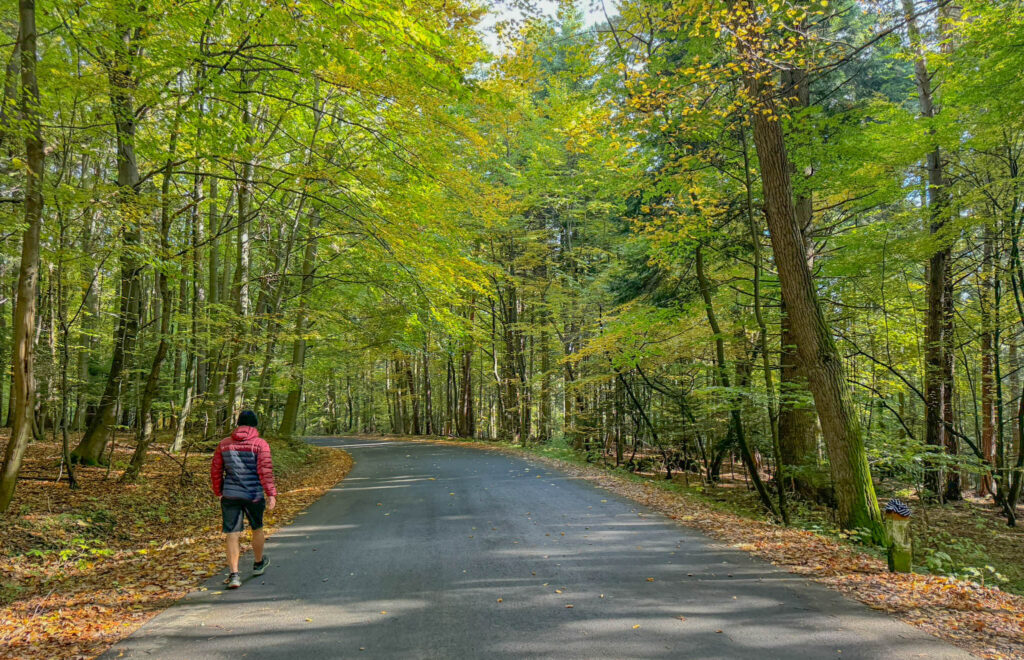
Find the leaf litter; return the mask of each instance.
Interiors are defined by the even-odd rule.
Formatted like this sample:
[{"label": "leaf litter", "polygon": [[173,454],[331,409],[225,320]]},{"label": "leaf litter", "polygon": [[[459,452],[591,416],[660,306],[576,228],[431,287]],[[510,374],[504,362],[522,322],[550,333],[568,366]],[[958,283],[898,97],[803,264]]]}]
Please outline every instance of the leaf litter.
[{"label": "leaf litter", "polygon": [[[21,513],[0,519],[0,646],[0,657],[33,660],[59,657],[82,658],[97,656],[225,567],[218,506],[207,485],[210,454],[192,454],[184,467],[191,478],[182,483],[181,461],[154,448],[149,455],[138,484],[119,484],[120,470],[103,467],[79,467],[76,472],[81,488],[71,492],[66,483],[43,479],[21,481],[11,510]],[[265,516],[268,535],[289,522],[344,477],[353,465],[350,455],[338,449],[311,447],[304,461],[278,474],[279,505]],[[23,470],[29,474],[52,472],[59,463],[59,445],[48,441],[30,444]],[[117,437],[113,464],[125,465],[133,449],[130,437]]]}]

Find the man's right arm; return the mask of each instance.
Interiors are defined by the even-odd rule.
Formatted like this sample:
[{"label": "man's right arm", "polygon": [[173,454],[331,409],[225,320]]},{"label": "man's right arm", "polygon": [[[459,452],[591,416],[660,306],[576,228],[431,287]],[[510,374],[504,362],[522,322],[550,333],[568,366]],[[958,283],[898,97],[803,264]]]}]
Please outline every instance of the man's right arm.
[{"label": "man's right arm", "polygon": [[224,464],[220,445],[215,451],[211,465],[211,484],[213,492],[217,497],[222,497],[223,475],[223,470]]},{"label": "man's right arm", "polygon": [[267,510],[273,510],[276,506],[276,500],[277,492],[274,479],[272,459],[269,444],[265,441],[261,439],[257,456],[257,473],[264,491],[267,497]]}]

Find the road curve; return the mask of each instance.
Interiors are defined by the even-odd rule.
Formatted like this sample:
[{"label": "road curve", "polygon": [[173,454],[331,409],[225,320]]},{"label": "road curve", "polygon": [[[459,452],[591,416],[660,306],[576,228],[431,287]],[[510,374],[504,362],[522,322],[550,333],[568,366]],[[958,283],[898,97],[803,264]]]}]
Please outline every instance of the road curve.
[{"label": "road curve", "polygon": [[[317,445],[345,447],[357,462],[348,478],[267,542],[272,565],[262,578],[248,578],[241,590],[224,592],[220,576],[158,616],[103,657],[188,659],[223,658],[638,658],[785,658],[967,658],[971,656],[922,632],[817,585],[721,545],[632,502],[527,460],[466,448],[428,444],[334,438],[313,440]],[[252,558],[243,557],[244,578]]]}]

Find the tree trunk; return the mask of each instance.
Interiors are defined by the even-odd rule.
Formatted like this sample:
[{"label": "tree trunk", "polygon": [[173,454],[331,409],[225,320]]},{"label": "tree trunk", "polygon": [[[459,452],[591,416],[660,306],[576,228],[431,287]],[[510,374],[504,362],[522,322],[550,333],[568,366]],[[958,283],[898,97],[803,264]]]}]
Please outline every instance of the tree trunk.
[{"label": "tree trunk", "polygon": [[295,338],[293,342],[291,365],[291,386],[288,392],[279,432],[280,437],[291,438],[294,434],[302,393],[302,370],[304,366],[306,350],[306,310],[308,293],[312,286],[315,263],[317,242],[316,230],[319,224],[319,216],[315,213],[310,220],[308,237],[304,252],[299,293],[295,321]]},{"label": "tree trunk", "polygon": [[550,322],[549,311],[545,308],[541,317],[541,328],[539,341],[541,378],[540,387],[540,400],[538,408],[538,439],[540,443],[545,444],[551,440],[552,416],[552,381],[551,348],[550,333],[548,327]]},{"label": "tree trunk", "polygon": [[[233,286],[235,301],[236,322],[240,324],[239,333],[232,350],[233,356],[229,373],[227,392],[231,398],[227,422],[230,427],[243,408],[244,391],[248,362],[247,342],[250,307],[250,287],[251,241],[250,229],[254,171],[255,121],[250,107],[249,94],[245,94],[242,103],[242,122],[245,129],[246,151],[242,179],[238,184],[237,245],[237,256]],[[250,84],[244,73],[240,85],[249,90]]]},{"label": "tree trunk", "polygon": [[[990,470],[995,467],[996,455],[995,428],[996,424],[994,349],[994,329],[993,314],[995,281],[994,256],[994,235],[991,227],[986,226],[983,231],[983,255],[980,270],[981,358],[981,451],[984,459],[989,465]],[[985,472],[980,478],[977,494],[982,497],[995,495],[991,472]]]},{"label": "tree trunk", "polygon": [[[952,318],[951,247],[940,237],[929,260],[927,272],[927,304],[924,347],[925,361],[926,444],[936,448],[937,452],[955,453],[956,441],[952,434]],[[912,49],[915,51],[915,78],[921,115],[928,121],[936,115],[933,95],[935,88],[924,57],[913,0],[901,0]],[[945,179],[941,152],[937,145],[927,155],[927,203],[930,219],[929,233],[934,237],[940,234],[946,222],[949,196]],[[948,498],[959,499],[959,479],[955,470],[944,470],[941,461],[925,471],[925,485],[931,496],[942,501]]]},{"label": "tree trunk", "polygon": [[[740,398],[732,393],[727,394],[730,411],[729,434],[736,442],[752,482],[765,508],[773,515],[780,515],[760,477],[759,471],[751,451],[747,443],[742,418]],[[706,276],[703,260],[702,247],[698,245],[695,252],[696,274],[708,322],[714,336],[718,380],[720,385],[727,393],[731,389],[724,346],[724,338],[713,307],[709,280]]]},{"label": "tree trunk", "polygon": [[[819,488],[808,475],[816,465],[817,431],[816,412],[811,401],[806,375],[800,362],[790,327],[789,317],[783,301],[780,312],[780,354],[779,359],[780,393],[778,421],[780,452],[783,465],[794,468],[788,476],[796,491],[806,495],[814,495]],[[782,92],[790,107],[798,110],[810,106],[810,91],[807,71],[801,68],[786,69],[781,74]],[[794,212],[806,247],[809,266],[813,259],[807,240],[813,221],[813,202],[810,190],[794,191]],[[797,173],[794,167],[793,172],[795,176],[809,176],[811,172]]]},{"label": "tree trunk", "polygon": [[[8,350],[8,346],[4,345],[0,347],[0,419],[2,419],[4,393],[8,390],[6,386],[8,379],[8,374],[7,369],[2,366],[12,367],[11,356],[7,355]],[[0,264],[0,298],[4,299],[0,306],[0,336],[6,337],[8,328],[6,304],[6,297],[4,289],[4,284],[7,279],[7,264]],[[16,295],[11,299],[13,304]],[[9,391],[13,391],[13,383]]]},{"label": "tree trunk", "polygon": [[410,428],[413,435],[421,435],[420,403],[416,393],[416,381],[413,370],[412,363],[412,358],[404,362],[404,366],[406,381],[406,391],[407,391],[412,415]]},{"label": "tree trunk", "polygon": [[19,25],[11,55],[5,68],[5,74],[3,92],[3,97],[0,101],[0,150],[12,157],[17,148],[15,133],[11,128],[13,118],[8,114],[8,110],[16,105],[19,86],[19,77],[22,58],[22,40],[20,24]]},{"label": "tree trunk", "polygon": [[[221,300],[219,295],[220,267],[220,220],[218,212],[218,176],[210,176],[208,184],[208,195],[209,203],[207,215],[209,237],[208,242],[207,290],[208,310],[206,316],[208,320]],[[216,382],[219,378],[217,371],[217,364],[218,360],[215,350],[211,350],[208,359],[206,369],[206,380],[198,390],[208,401],[211,393],[215,394]]]},{"label": "tree trunk", "polygon": [[[461,437],[474,437],[476,433],[472,383],[472,358],[473,346],[470,339],[468,345],[463,348],[460,360],[460,377],[458,385],[458,402],[456,418],[456,434]],[[473,323],[476,311],[471,308],[469,315],[469,322]],[[471,300],[471,307],[475,301]]]},{"label": "tree trunk", "polygon": [[35,382],[33,341],[36,323],[36,302],[39,268],[39,257],[43,204],[44,149],[39,112],[39,94],[36,74],[37,40],[34,0],[19,0],[19,31],[21,46],[22,117],[28,128],[25,141],[27,171],[26,176],[24,212],[26,227],[23,235],[13,338],[13,387],[15,395],[12,434],[6,448],[0,475],[0,514],[6,512],[12,500],[25,449],[33,431]]},{"label": "tree trunk", "polygon": [[[86,274],[87,279],[82,308],[81,333],[83,340],[77,354],[77,368],[79,381],[75,407],[75,415],[72,424],[79,431],[85,426],[89,400],[87,393],[90,377],[89,369],[90,359],[98,344],[98,339],[92,331],[100,318],[100,297],[99,293],[101,272],[98,266],[90,269]],[[93,237],[97,230],[97,214],[92,212],[86,225],[82,243],[84,251],[91,252],[93,245]],[[96,176],[100,177],[99,161],[97,161]]]},{"label": "tree trunk", "polygon": [[[790,177],[792,169],[786,148],[776,103],[751,74],[749,81],[751,97],[758,105],[753,114],[754,141],[761,168],[766,216],[780,283],[799,357],[806,371],[829,453],[840,524],[845,529],[868,528],[877,542],[884,542],[885,536],[860,427],[842,361],[820,303],[806,256],[803,233],[796,214]],[[761,66],[752,53],[748,53],[748,65],[758,70]]]},{"label": "tree trunk", "polygon": [[766,322],[764,318],[761,291],[762,255],[761,244],[763,230],[754,219],[753,186],[746,129],[743,129],[742,139],[747,220],[754,260],[753,285],[752,289],[755,317],[758,327],[758,349],[761,355],[767,404],[767,413],[772,444],[773,457],[776,468],[776,482],[778,498],[778,509],[784,523],[788,525],[790,521],[786,499],[786,469],[782,454],[779,434],[778,417],[775,399],[775,390],[768,349],[768,334]]},{"label": "tree trunk", "polygon": [[424,434],[429,435],[434,435],[432,392],[429,370],[429,343],[425,338],[422,362],[424,413]]},{"label": "tree trunk", "polygon": [[137,253],[141,238],[136,201],[139,176],[135,152],[136,115],[131,91],[134,85],[132,62],[136,50],[130,29],[119,27],[123,45],[116,50],[107,72],[110,88],[110,101],[116,127],[118,200],[122,234],[122,250],[119,258],[121,283],[119,313],[113,339],[113,355],[106,385],[97,410],[82,439],[72,454],[72,458],[82,463],[95,465],[100,463],[109,437],[117,420],[116,416],[125,368],[130,361],[138,334],[141,291],[140,271],[142,266]]},{"label": "tree trunk", "polygon": [[[186,353],[185,381],[181,407],[170,449],[172,453],[180,452],[183,448],[185,431],[197,393],[205,392],[207,379],[206,364],[200,345],[200,316],[209,313],[206,307],[206,293],[202,270],[202,249],[205,239],[204,223],[200,213],[200,203],[202,196],[202,175],[195,174],[193,186],[193,202],[191,230],[192,299],[191,312],[191,337]],[[183,311],[186,303],[183,299]]]},{"label": "tree trunk", "polygon": [[67,470],[69,488],[73,490],[78,487],[75,475],[75,470],[70,457],[70,446],[69,427],[71,423],[70,414],[70,392],[68,380],[68,373],[71,361],[70,346],[70,331],[64,289],[65,274],[64,269],[64,254],[68,248],[66,216],[59,211],[59,243],[62,254],[58,256],[56,273],[57,287],[56,301],[57,305],[56,315],[59,323],[61,348],[59,372],[60,382],[60,404],[59,423],[61,434],[61,460],[63,468]]},{"label": "tree trunk", "polygon": [[[157,287],[160,298],[160,337],[142,393],[139,406],[139,419],[136,446],[129,464],[121,478],[122,483],[136,480],[140,472],[153,437],[152,408],[159,386],[161,369],[170,347],[171,322],[173,301],[171,288],[165,266],[158,268],[157,277]],[[161,260],[169,260],[171,255],[170,238],[171,217],[170,208],[170,186],[172,159],[176,151],[177,141],[177,133],[179,121],[175,121],[168,148],[168,157],[165,164],[161,187],[160,236]]]}]

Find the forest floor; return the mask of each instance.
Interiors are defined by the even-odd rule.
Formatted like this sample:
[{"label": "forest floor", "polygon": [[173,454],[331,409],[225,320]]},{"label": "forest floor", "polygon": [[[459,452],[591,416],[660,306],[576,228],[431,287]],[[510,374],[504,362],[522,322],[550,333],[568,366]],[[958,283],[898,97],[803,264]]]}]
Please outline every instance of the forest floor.
[{"label": "forest floor", "polygon": [[[974,581],[942,575],[890,573],[879,549],[858,544],[856,539],[838,531],[821,508],[802,504],[794,511],[796,524],[789,528],[767,521],[757,508],[756,498],[738,481],[704,490],[692,474],[687,485],[681,479],[669,481],[662,475],[639,475],[586,461],[565,447],[537,446],[526,448],[505,443],[402,436],[383,436],[406,441],[427,441],[528,455],[537,460],[647,506],[730,545],[833,588],[873,608],[890,614],[984,658],[1024,658],[1024,597],[983,583],[1000,571],[980,566]],[[921,563],[938,552],[947,553],[950,572],[970,576],[969,566],[958,562],[1005,556],[1002,569],[1010,572],[1010,556],[1017,565],[1024,535],[1019,529],[1010,530],[993,515],[967,502],[953,507],[930,507],[915,523]]]},{"label": "forest floor", "polygon": [[[65,478],[55,484],[60,462],[60,444],[36,441],[29,446],[10,513],[0,523],[0,658],[86,658],[98,655],[224,567],[219,508],[209,489],[209,453],[193,453],[184,461],[156,446],[150,453],[138,484],[120,484],[118,480],[131,455],[133,439],[119,436],[111,467],[77,468],[78,490],[70,491]],[[345,476],[352,467],[351,456],[340,450],[271,441],[279,494],[278,507],[266,515],[268,533],[285,524]],[[8,439],[0,436],[0,453]]]}]

